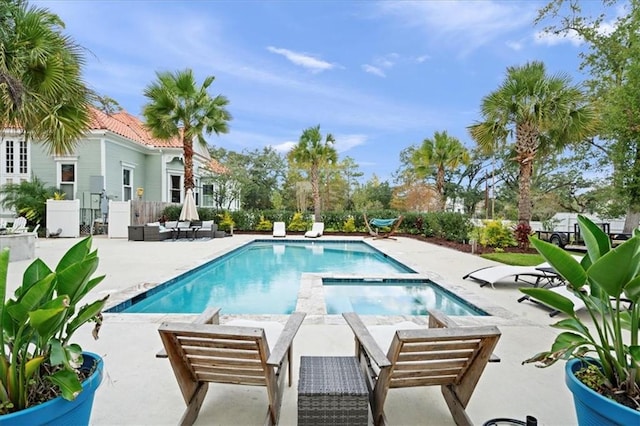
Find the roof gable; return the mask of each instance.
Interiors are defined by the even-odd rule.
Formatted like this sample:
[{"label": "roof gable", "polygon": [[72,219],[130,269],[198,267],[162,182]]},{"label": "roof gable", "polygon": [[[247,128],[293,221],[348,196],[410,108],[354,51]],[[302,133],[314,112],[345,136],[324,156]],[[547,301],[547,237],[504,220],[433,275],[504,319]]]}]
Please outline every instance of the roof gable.
[{"label": "roof gable", "polygon": [[[100,110],[94,107],[90,107],[90,114],[91,118],[90,127],[91,130],[106,130],[126,138],[130,140],[150,148],[175,148],[182,149],[182,144],[180,138],[176,137],[166,140],[153,137],[151,133],[140,119],[123,110],[112,114],[107,114]],[[227,168],[214,159],[209,159],[208,150],[205,150],[206,154],[200,153],[208,159],[205,167],[215,173],[222,174],[230,172]]]}]

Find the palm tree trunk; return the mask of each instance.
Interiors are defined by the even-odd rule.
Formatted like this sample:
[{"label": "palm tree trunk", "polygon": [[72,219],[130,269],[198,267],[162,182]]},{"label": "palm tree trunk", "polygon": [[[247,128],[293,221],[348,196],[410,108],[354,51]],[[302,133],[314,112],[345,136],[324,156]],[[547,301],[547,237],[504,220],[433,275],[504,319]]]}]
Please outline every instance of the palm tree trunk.
[{"label": "palm tree trunk", "polygon": [[436,180],[436,189],[439,196],[439,209],[442,213],[445,209],[446,205],[446,201],[444,193],[444,186],[445,172],[443,167],[439,167],[437,171]]},{"label": "palm tree trunk", "polygon": [[532,161],[520,162],[519,188],[518,211],[519,215],[518,219],[518,223],[523,223],[529,225],[532,216],[531,193],[530,189],[532,170]]},{"label": "palm tree trunk", "polygon": [[523,122],[516,125],[516,150],[517,154],[516,161],[520,164],[519,185],[518,214],[518,223],[529,225],[532,215],[531,188],[531,179],[533,168],[533,163],[537,153],[538,143],[538,131],[536,127],[527,122]]},{"label": "palm tree trunk", "polygon": [[193,142],[191,138],[183,135],[184,166],[185,179],[184,184],[185,192],[189,189],[193,189],[195,185],[194,183],[193,168]]},{"label": "palm tree trunk", "polygon": [[320,201],[319,180],[319,171],[317,165],[313,164],[311,167],[311,179],[312,191],[314,202],[314,211],[315,221],[319,221],[321,216],[321,205]]}]

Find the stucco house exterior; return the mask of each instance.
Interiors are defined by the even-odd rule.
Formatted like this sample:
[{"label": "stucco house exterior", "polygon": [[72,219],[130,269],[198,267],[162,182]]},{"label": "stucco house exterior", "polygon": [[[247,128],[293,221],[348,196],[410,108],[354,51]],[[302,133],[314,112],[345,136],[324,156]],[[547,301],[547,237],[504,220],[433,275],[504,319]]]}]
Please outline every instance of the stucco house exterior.
[{"label": "stucco house exterior", "polygon": [[[81,213],[81,222],[90,223],[96,216],[95,212],[100,210],[101,194],[104,190],[109,199],[119,201],[135,200],[182,203],[184,196],[184,170],[182,145],[179,139],[164,140],[154,139],[138,118],[124,111],[108,114],[92,107],[91,112],[92,119],[90,127],[86,134],[77,144],[73,154],[62,156],[51,156],[43,144],[26,142],[20,131],[6,130],[0,137],[0,184],[11,182],[16,183],[36,176],[49,185],[55,186],[66,195],[65,199],[80,199]],[[227,169],[210,156],[206,148],[194,142],[194,154],[193,158],[196,202],[199,206],[212,207],[214,186],[210,179],[214,174],[227,173]],[[4,211],[1,216],[12,217],[14,213]]]}]

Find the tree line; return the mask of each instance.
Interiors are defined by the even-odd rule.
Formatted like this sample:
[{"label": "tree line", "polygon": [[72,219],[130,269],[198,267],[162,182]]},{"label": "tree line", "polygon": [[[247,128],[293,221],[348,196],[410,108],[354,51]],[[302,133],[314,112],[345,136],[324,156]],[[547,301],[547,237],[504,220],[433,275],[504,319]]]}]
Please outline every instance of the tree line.
[{"label": "tree line", "polygon": [[[283,157],[270,148],[238,153],[211,146],[212,155],[231,170],[231,174],[213,176],[225,193],[216,194],[220,204],[236,196],[244,208],[293,208],[321,216],[323,211],[382,209],[423,212],[462,208],[469,216],[514,218],[527,227],[530,220],[548,218],[555,211],[564,210],[626,216],[625,232],[637,227],[640,215],[640,100],[636,96],[640,88],[639,1],[602,0],[602,11],[594,16],[584,13],[578,0],[553,0],[540,9],[534,25],[546,24],[544,31],[554,35],[579,35],[586,47],[580,54],[587,81],[575,85],[565,73],[550,75],[539,60],[507,68],[503,83],[480,100],[481,117],[468,127],[468,135],[476,144],[470,149],[444,129],[399,152],[401,166],[390,181],[381,182],[376,176],[361,183],[362,174],[353,158],[338,158],[332,133],[322,133],[319,125],[302,130],[297,145]],[[112,106],[111,100],[90,91],[82,79],[83,49],[64,32],[64,22],[55,14],[22,0],[0,0],[0,125],[4,128],[21,127],[29,139],[42,141],[53,155],[69,153],[89,126],[88,106],[97,104],[108,111]],[[193,188],[193,143],[208,145],[207,135],[229,132],[228,98],[209,95],[215,76],[207,76],[200,85],[189,68],[173,72],[156,72],[156,78],[143,90],[147,101],[142,110],[148,128],[156,138],[179,138],[184,149],[185,189]]]}]

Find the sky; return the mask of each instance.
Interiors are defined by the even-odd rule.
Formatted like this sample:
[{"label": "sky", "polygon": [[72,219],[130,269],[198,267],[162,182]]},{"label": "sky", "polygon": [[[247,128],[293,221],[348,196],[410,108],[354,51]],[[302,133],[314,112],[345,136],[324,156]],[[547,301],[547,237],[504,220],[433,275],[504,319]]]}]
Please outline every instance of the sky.
[{"label": "sky", "polygon": [[[583,80],[578,53],[585,48],[575,37],[554,37],[542,34],[543,24],[533,26],[538,9],[547,2],[534,0],[474,1],[433,0],[413,1],[290,0],[184,1],[136,0],[51,0],[30,2],[56,13],[66,23],[65,32],[87,50],[84,79],[98,94],[115,99],[126,111],[139,117],[146,102],[143,89],[156,80],[156,72],[193,69],[199,85],[209,75],[216,76],[209,93],[229,98],[228,110],[233,116],[228,134],[207,137],[211,145],[239,152],[271,146],[284,154],[297,142],[304,129],[319,125],[322,135],[333,134],[340,159],[352,157],[368,180],[375,174],[381,181],[392,183],[392,175],[400,165],[400,151],[433,136],[435,131],[446,131],[471,149],[474,145],[466,127],[482,119],[479,110],[483,97],[500,87],[508,67],[522,65],[532,60],[544,61],[550,74],[567,73],[576,84]],[[589,7],[600,7],[601,1],[589,1]]]}]

